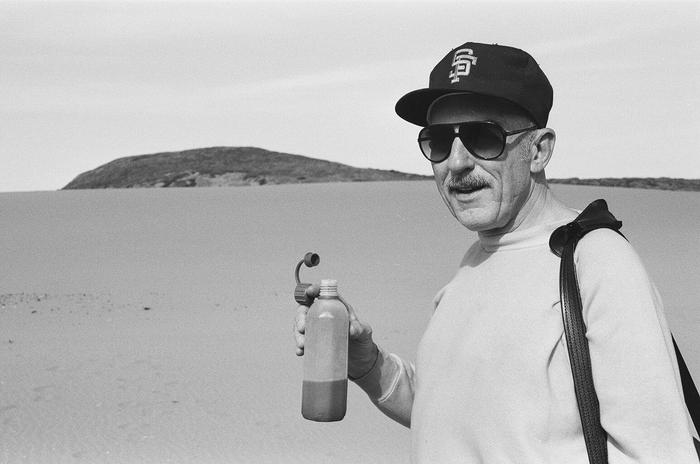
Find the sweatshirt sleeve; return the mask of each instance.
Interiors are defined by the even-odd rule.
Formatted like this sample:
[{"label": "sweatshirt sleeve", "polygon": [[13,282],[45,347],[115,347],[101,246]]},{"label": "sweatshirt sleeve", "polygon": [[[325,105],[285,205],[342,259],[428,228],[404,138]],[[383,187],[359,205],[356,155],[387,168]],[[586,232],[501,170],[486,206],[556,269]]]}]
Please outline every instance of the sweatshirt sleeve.
[{"label": "sweatshirt sleeve", "polygon": [[410,420],[414,394],[414,365],[406,362],[393,353],[388,353],[379,347],[377,361],[372,369],[365,375],[353,381],[366,392],[373,403],[387,416],[405,426],[410,428]]},{"label": "sweatshirt sleeve", "polygon": [[578,245],[575,258],[591,357],[594,384],[600,404],[602,426],[608,434],[608,451],[610,464],[637,463],[697,463],[697,455],[693,444],[676,361],[670,334],[659,295],[637,255],[628,242],[613,231],[602,229],[589,233]]}]

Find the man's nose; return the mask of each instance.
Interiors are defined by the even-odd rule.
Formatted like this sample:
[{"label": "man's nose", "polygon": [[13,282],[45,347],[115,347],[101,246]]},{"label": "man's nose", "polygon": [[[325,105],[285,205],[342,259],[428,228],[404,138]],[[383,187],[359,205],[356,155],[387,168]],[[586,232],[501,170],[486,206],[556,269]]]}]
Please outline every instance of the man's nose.
[{"label": "man's nose", "polygon": [[467,149],[458,137],[455,137],[452,144],[450,154],[447,160],[448,165],[447,166],[450,171],[455,172],[460,172],[466,170],[472,170],[475,165],[475,158]]}]

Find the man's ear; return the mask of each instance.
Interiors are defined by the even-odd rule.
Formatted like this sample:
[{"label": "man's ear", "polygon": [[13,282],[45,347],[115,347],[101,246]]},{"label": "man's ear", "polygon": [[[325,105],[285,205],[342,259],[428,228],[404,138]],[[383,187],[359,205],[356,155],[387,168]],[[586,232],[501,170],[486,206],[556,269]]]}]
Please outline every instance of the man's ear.
[{"label": "man's ear", "polygon": [[531,153],[530,170],[532,174],[543,172],[551,158],[553,152],[556,139],[556,134],[552,129],[546,128],[537,130],[530,147]]}]

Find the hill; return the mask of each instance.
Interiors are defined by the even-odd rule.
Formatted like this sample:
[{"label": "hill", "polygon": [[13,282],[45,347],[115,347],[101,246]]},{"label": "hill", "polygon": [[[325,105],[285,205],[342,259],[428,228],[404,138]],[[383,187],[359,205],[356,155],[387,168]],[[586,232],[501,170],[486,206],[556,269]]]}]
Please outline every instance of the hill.
[{"label": "hill", "polygon": [[212,147],[175,152],[169,152],[120,158],[81,174],[63,188],[68,189],[137,188],[146,187],[197,187],[332,182],[404,180],[425,180],[433,177],[388,170],[358,168],[334,162],[297,155],[275,152],[253,147]]},{"label": "hill", "polygon": [[[169,152],[120,158],[81,174],[64,187],[64,189],[92,189],[115,188],[236,186],[276,184],[406,180],[427,180],[433,177],[396,171],[353,167],[348,165],[304,156],[276,152],[254,147],[211,147],[174,152]],[[700,191],[700,179],[656,178],[610,178],[582,179],[575,177],[560,179],[549,179],[551,183],[597,186],[673,190]]]}]

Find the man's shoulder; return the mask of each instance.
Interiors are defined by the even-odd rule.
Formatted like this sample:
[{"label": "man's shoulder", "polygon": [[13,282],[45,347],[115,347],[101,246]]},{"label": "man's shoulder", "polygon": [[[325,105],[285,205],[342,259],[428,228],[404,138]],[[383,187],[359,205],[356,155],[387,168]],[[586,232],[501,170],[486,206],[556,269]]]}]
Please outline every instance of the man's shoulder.
[{"label": "man's shoulder", "polygon": [[579,242],[576,248],[576,253],[581,254],[594,253],[619,252],[633,250],[632,246],[624,236],[612,229],[606,227],[593,230],[587,233]]},{"label": "man's shoulder", "polygon": [[642,261],[632,245],[620,234],[612,229],[600,228],[587,233],[578,243],[575,253],[575,260],[579,274],[592,276],[596,275],[601,276],[605,275],[610,276],[617,275],[618,277],[631,276],[638,273],[642,275],[646,273]]}]

